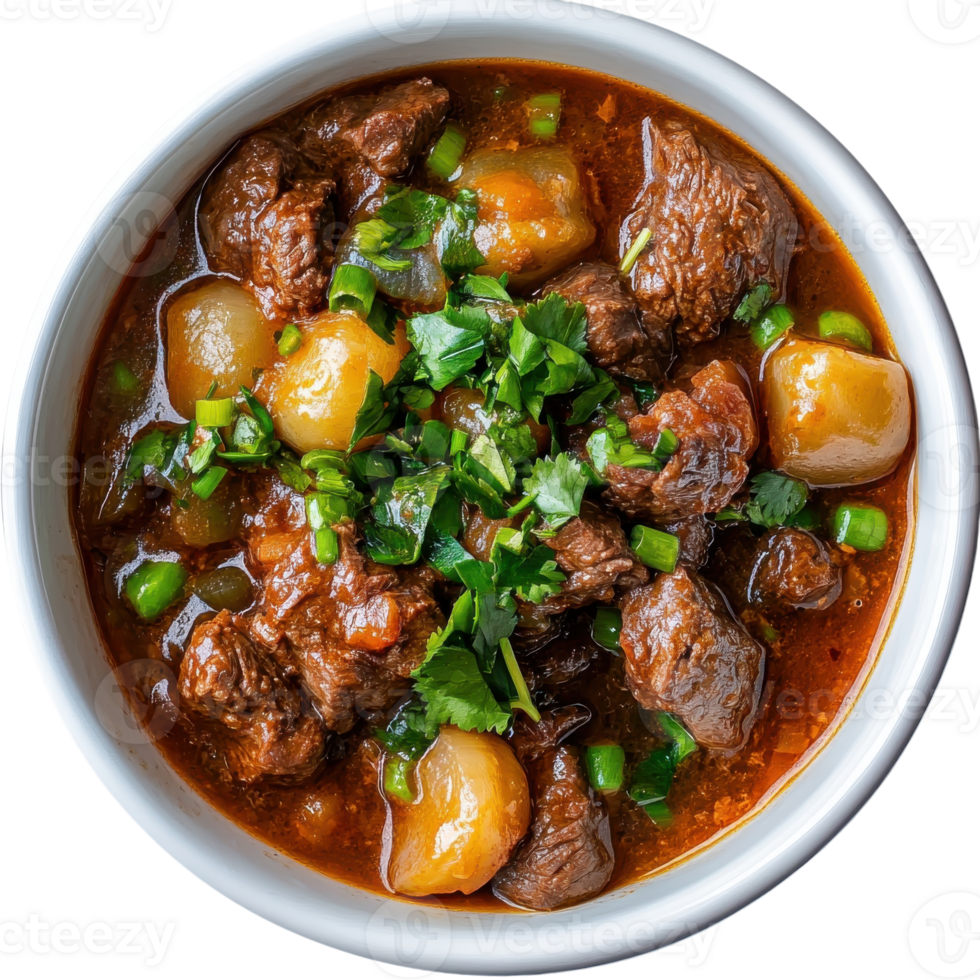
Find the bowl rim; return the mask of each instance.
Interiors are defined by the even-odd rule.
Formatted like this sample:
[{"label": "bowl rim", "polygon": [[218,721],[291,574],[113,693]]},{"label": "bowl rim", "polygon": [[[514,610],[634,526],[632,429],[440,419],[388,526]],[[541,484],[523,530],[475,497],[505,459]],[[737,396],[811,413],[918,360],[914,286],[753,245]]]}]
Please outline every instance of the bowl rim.
[{"label": "bowl rim", "polygon": [[[174,149],[278,74],[298,71],[314,57],[380,35],[387,52],[404,51],[406,65],[430,63],[411,59],[411,27],[400,23],[397,10],[362,13],[286,44],[251,62],[205,94],[159,132],[125,166],[82,222],[38,305],[11,395],[4,437],[4,459],[27,459],[35,445],[41,400],[57,342],[79,284],[114,219],[144,186],[148,176],[167,166]],[[129,813],[189,870],[235,901],[286,928],[343,950],[404,966],[393,945],[371,940],[380,927],[376,912],[364,928],[368,939],[351,937],[340,926],[316,925],[293,907],[278,907],[275,896],[249,894],[232,869],[218,867],[181,836],[176,824],[156,811],[154,799],[133,781],[100,732],[92,704],[80,693],[66,663],[64,639],[53,626],[59,599],[42,557],[38,519],[44,515],[37,489],[28,480],[3,487],[3,512],[9,552],[25,631],[61,715],[93,769]],[[810,816],[800,815],[775,852],[763,862],[729,850],[724,870],[731,873],[724,888],[696,898],[685,893],[686,935],[706,928],[764,894],[817,853],[855,814],[883,780],[913,734],[921,716],[903,714],[879,729],[873,753],[869,748],[835,793],[810,803]],[[845,148],[802,109],[752,73],[689,38],[625,16],[582,6],[601,24],[603,41],[618,53],[645,43],[662,59],[691,60],[704,71],[712,71],[768,111],[767,133],[781,126],[819,141],[828,160],[849,174],[869,213],[884,215],[896,230],[908,230],[882,191]],[[542,950],[495,949],[492,959],[450,913],[430,918],[432,928],[453,933],[446,950],[418,958],[414,966],[461,973],[536,973],[598,965],[669,944],[679,936],[665,935],[608,950],[568,950],[553,956]],[[935,624],[929,644],[909,669],[917,691],[934,691],[955,639],[970,586],[980,517],[978,478],[974,471],[955,525],[950,525],[942,621]],[[978,457],[976,413],[967,369],[952,320],[918,246],[893,253],[939,324],[935,338],[951,400],[953,422],[963,433],[975,461]],[[507,19],[506,10],[474,0],[439,0],[449,5],[444,27],[453,37],[475,39]],[[612,895],[612,920],[636,923],[650,916],[659,875]],[[537,931],[551,921],[570,921],[562,912],[518,917]],[[577,29],[540,48],[543,57],[583,34]],[[538,10],[522,20],[525,25],[552,29],[555,22]],[[605,895],[567,913],[603,906]],[[842,737],[839,728],[828,744]],[[753,856],[761,843],[752,841]],[[363,922],[363,909],[353,919]],[[692,104],[694,111],[713,114]]]}]

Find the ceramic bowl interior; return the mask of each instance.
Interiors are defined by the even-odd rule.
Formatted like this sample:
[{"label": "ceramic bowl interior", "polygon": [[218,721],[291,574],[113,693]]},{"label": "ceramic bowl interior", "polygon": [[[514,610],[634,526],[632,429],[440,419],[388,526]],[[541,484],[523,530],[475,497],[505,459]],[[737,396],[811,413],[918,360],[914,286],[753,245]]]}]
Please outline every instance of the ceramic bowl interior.
[{"label": "ceramic bowl interior", "polygon": [[[59,709],[97,773],[147,832],[197,875],[244,906],[294,931],[338,948],[404,966],[486,974],[530,973],[576,968],[643,952],[703,928],[762,894],[810,857],[849,819],[887,773],[918,721],[917,699],[934,688],[958,626],[972,567],[977,521],[977,444],[973,400],[955,332],[927,267],[883,193],[844,148],[798,107],[752,74],[682,36],[591,8],[545,4],[512,5],[440,1],[368,14],[315,34],[248,67],[169,128],[95,208],[41,305],[6,430],[5,471],[18,474],[5,480],[4,516],[28,634]],[[586,67],[645,85],[718,121],[753,146],[794,182],[830,222],[891,229],[894,245],[855,255],[878,300],[915,386],[918,435],[918,530],[904,594],[874,670],[835,734],[766,806],[696,855],[640,884],[614,891],[580,907],[547,914],[482,916],[384,899],[325,877],[276,852],[217,813],[176,776],[128,712],[107,669],[71,532],[66,481],[44,479],[45,465],[70,453],[81,382],[104,314],[129,264],[125,234],[148,208],[160,218],[168,202],[177,201],[210,161],[244,131],[339,82],[386,69],[445,60],[487,57],[530,58]],[[27,478],[31,459],[41,479]]]}]

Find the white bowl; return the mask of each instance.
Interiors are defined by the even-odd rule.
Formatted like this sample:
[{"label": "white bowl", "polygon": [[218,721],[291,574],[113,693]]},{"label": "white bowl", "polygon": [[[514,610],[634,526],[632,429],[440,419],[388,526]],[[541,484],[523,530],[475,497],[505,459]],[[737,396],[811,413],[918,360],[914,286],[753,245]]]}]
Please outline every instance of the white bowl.
[{"label": "white bowl", "polygon": [[[909,738],[946,661],[962,612],[973,563],[978,513],[976,420],[969,382],[952,323],[925,263],[881,190],[839,143],[796,105],[749,72],[683,37],[586,6],[441,1],[358,17],[308,37],[244,69],[229,84],[209,94],[171,128],[99,204],[32,328],[36,346],[23,368],[6,431],[4,517],[27,633],[62,716],[100,777],[147,832],[204,881],[264,917],[325,944],[394,964],[466,973],[534,973],[582,967],[646,951],[706,927],[761,895],[808,859],[841,828],[878,786]],[[647,86],[710,116],[746,140],[792,180],[830,221],[854,221],[878,243],[855,256],[877,297],[914,384],[919,438],[917,535],[904,594],[875,667],[838,731],[760,811],[687,860],[650,879],[569,910],[537,915],[479,916],[392,901],[329,879],[280,854],[227,820],[186,786],[129,717],[109,677],[70,528],[67,481],[27,478],[27,460],[54,460],[71,452],[77,400],[102,317],[129,265],[122,228],[134,228],[146,209],[158,217],[239,134],[324,89],[369,72],[442,60],[482,57],[542,59],[595,69]],[[419,22],[398,21],[421,11]],[[892,246],[880,246],[890,228]]]}]

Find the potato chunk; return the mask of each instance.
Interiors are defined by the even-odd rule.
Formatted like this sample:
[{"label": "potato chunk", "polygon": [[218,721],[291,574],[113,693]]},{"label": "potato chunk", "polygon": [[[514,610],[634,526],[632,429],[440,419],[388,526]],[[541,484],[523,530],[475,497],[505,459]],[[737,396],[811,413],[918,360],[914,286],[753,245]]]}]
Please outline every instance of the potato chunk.
[{"label": "potato chunk", "polygon": [[316,449],[346,450],[354,427],[357,412],[362,403],[370,369],[374,370],[386,383],[394,376],[409,346],[402,327],[397,328],[395,345],[386,344],[359,316],[351,312],[324,312],[313,320],[300,324],[304,339],[298,351],[266,371],[256,392],[271,414],[279,437],[301,454]]},{"label": "potato chunk", "polygon": [[768,420],[773,459],[777,468],[814,486],[854,485],[874,481],[892,472],[901,457],[910,437],[911,407],[906,371],[900,364],[836,345],[792,335],[766,360],[761,395]]},{"label": "potato chunk", "polygon": [[523,286],[540,281],[566,265],[594,240],[596,232],[588,213],[578,167],[568,150],[560,145],[509,150],[484,150],[476,152],[466,161],[458,186],[477,190],[479,224],[474,234],[474,243],[488,261],[478,272],[495,276],[508,271],[512,285]]},{"label": "potato chunk", "polygon": [[392,845],[387,871],[389,887],[401,894],[413,896],[459,892],[469,894],[484,886],[507,861],[514,847],[526,833],[531,816],[527,777],[507,743],[491,733],[464,732],[453,726],[445,726],[417,767],[418,796],[414,804],[392,803]]},{"label": "potato chunk", "polygon": [[264,316],[254,298],[243,287],[227,280],[220,280],[180,296],[171,306],[167,315],[167,378],[171,403],[180,414],[189,419],[194,417],[197,400],[205,397],[213,380],[218,382],[214,397],[229,397],[237,394],[241,385],[253,386],[253,370],[270,365],[277,353],[273,337],[275,327]]}]

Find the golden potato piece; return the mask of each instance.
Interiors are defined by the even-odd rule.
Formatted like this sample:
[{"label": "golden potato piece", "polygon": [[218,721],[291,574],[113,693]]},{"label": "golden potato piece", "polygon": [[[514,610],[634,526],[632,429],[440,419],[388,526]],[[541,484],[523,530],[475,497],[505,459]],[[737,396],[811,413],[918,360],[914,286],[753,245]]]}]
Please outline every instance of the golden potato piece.
[{"label": "golden potato piece", "polygon": [[454,726],[445,726],[417,767],[418,798],[413,804],[392,803],[392,845],[387,871],[388,884],[396,893],[412,896],[461,892],[468,895],[486,884],[506,861],[527,830],[530,818],[530,802],[526,775],[507,743],[492,733],[464,732]]},{"label": "golden potato piece", "polygon": [[264,316],[255,300],[244,288],[229,280],[219,280],[178,297],[167,312],[167,376],[170,399],[175,409],[187,419],[194,418],[197,400],[205,398],[213,380],[217,382],[214,398],[237,396],[241,385],[252,386],[254,381],[253,369],[266,367],[272,363],[277,353],[273,337],[275,327]]},{"label": "golden potato piece", "polygon": [[317,449],[347,450],[357,412],[362,403],[370,369],[374,370],[386,383],[393,377],[409,347],[403,328],[398,326],[395,345],[388,345],[354,312],[324,312],[312,320],[299,324],[304,339],[298,351],[265,372],[256,393],[272,415],[278,436],[300,454]]},{"label": "golden potato piece", "polygon": [[773,459],[777,468],[814,486],[856,485],[879,479],[894,470],[909,440],[911,423],[911,404],[906,372],[900,364],[837,345],[791,335],[765,362],[762,389],[763,404],[768,420]]},{"label": "golden potato piece", "polygon": [[594,240],[596,232],[587,210],[578,166],[565,146],[524,147],[517,150],[484,150],[476,152],[466,161],[458,186],[477,190],[479,224],[474,234],[474,243],[488,261],[478,272],[496,277],[507,271],[514,286],[523,286],[540,281],[566,265]]}]

